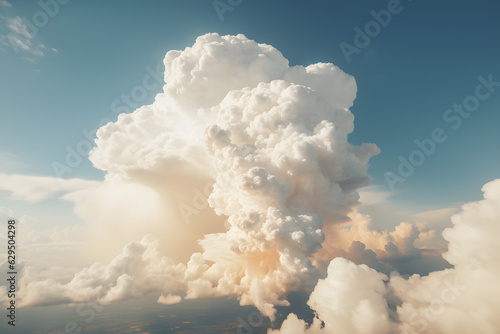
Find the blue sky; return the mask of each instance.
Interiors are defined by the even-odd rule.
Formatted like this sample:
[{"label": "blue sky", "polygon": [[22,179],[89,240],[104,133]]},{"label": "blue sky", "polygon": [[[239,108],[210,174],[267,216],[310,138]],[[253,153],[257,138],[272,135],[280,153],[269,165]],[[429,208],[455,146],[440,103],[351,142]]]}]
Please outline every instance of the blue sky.
[{"label": "blue sky", "polygon": [[[371,161],[370,173],[374,184],[387,188],[383,172],[397,170],[399,155],[407,156],[415,147],[414,140],[429,137],[433,128],[446,126],[441,118],[445,110],[474,92],[478,75],[500,77],[498,38],[500,4],[492,1],[467,2],[445,1],[402,1],[400,14],[392,15],[391,22],[348,62],[338,45],[344,41],[354,46],[355,26],[362,28],[373,19],[369,11],[386,9],[388,2],[293,1],[283,2],[245,1],[223,14],[224,20],[220,20],[211,2],[193,1],[110,1],[104,2],[72,1],[59,7],[59,12],[33,37],[48,47],[59,50],[42,57],[34,57],[35,64],[27,61],[22,53],[15,53],[9,46],[2,46],[0,69],[1,112],[3,126],[0,135],[0,152],[15,154],[19,164],[3,167],[3,172],[55,176],[50,163],[65,160],[67,144],[73,148],[84,138],[80,131],[96,129],[102,119],[115,120],[117,115],[111,111],[111,103],[140,83],[147,73],[146,67],[155,68],[169,49],[183,49],[192,44],[197,36],[207,32],[226,34],[242,33],[251,39],[277,47],[293,65],[330,61],[357,79],[358,95],[352,110],[356,117],[355,130],[350,137],[353,143],[374,142],[383,152]],[[457,131],[449,130],[449,138],[402,184],[398,184],[393,200],[403,206],[410,204],[437,208],[473,199],[480,195],[479,186],[496,177],[500,158],[500,135],[496,129],[500,117],[497,107],[500,101],[500,93],[493,93]],[[30,18],[41,9],[36,2],[19,1],[4,9],[4,15]],[[85,161],[65,177],[101,179],[104,175]],[[151,103],[159,88],[148,92],[143,104]]]}]

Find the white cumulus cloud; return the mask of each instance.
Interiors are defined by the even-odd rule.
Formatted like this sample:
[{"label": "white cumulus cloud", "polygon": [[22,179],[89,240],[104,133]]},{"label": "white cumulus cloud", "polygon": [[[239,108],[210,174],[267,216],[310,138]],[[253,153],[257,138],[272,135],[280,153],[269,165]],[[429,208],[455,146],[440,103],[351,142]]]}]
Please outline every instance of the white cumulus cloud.
[{"label": "white cumulus cloud", "polygon": [[[310,333],[364,333],[445,334],[454,333],[461,334],[472,333],[489,334],[496,333],[500,327],[500,290],[497,283],[500,278],[500,247],[496,239],[500,232],[500,178],[483,186],[484,199],[464,205],[461,212],[452,217],[453,227],[445,230],[442,235],[449,243],[449,249],[443,256],[455,267],[432,272],[427,276],[414,275],[406,279],[394,271],[386,285],[387,277],[363,265],[357,265],[340,258],[332,260],[329,266],[327,279],[319,281],[308,302],[312,309],[316,311],[316,318],[310,326],[294,314],[290,314],[279,330],[268,332],[273,334]],[[391,312],[390,304],[396,306],[395,312]]]},{"label": "white cumulus cloud", "polygon": [[[188,281],[187,298],[230,295],[238,297],[243,305],[256,305],[263,314],[274,318],[274,305],[286,305],[284,295],[317,275],[311,259],[324,240],[323,224],[335,224],[349,220],[347,216],[360,197],[356,190],[370,181],[366,171],[368,159],[380,151],[374,144],[354,146],[347,143],[347,135],[353,131],[354,117],[349,110],[356,95],[355,79],[332,64],[319,63],[308,66],[290,66],[281,53],[270,45],[256,43],[242,35],[230,36],[208,34],[198,38],[193,46],[181,51],[169,51],[165,58],[165,84],[163,93],[158,94],[153,104],[119,116],[118,121],[105,126],[97,132],[96,147],[90,152],[90,158],[96,167],[107,171],[112,177],[147,185],[161,194],[176,194],[180,187],[200,189],[208,181],[214,183],[208,202],[222,222],[228,217],[229,229],[226,233],[208,234],[199,241],[202,248],[197,259],[199,269]],[[192,180],[190,186],[183,185],[184,180]]]}]

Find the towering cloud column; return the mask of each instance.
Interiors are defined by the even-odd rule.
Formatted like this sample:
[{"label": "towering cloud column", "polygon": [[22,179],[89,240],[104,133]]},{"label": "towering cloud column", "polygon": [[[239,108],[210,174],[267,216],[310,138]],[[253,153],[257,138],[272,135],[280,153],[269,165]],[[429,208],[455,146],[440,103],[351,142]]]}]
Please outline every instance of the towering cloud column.
[{"label": "towering cloud column", "polygon": [[353,131],[353,116],[349,110],[356,95],[355,80],[333,65],[321,63],[308,66],[290,66],[282,54],[271,46],[254,42],[242,35],[230,36],[208,34],[198,38],[194,46],[181,51],[170,51],[165,58],[165,86],[152,105],[142,107],[130,114],[120,116],[117,122],[109,124],[98,132],[97,147],[91,152],[91,159],[98,168],[109,171],[110,177],[148,184],[160,193],[182,193],[182,178],[192,187],[197,181],[201,190],[207,179],[215,183],[209,199],[210,205],[223,220],[227,217],[230,227],[228,232],[204,235],[200,243],[204,251],[191,257],[186,274],[188,285],[188,298],[216,295],[236,295],[242,303],[255,305],[267,316],[274,318],[274,305],[287,303],[281,299],[288,291],[299,288],[305,280],[316,275],[311,259],[324,240],[323,225],[344,221],[359,197],[355,190],[369,182],[366,169],[368,159],[380,151],[374,144],[352,146],[347,141],[347,135]]}]

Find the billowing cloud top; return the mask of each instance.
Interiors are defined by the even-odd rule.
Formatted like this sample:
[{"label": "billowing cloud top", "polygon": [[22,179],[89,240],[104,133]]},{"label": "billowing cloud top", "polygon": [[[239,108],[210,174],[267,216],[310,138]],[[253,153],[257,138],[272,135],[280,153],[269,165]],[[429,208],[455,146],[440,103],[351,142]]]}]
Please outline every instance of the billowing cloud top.
[{"label": "billowing cloud top", "polygon": [[[161,169],[173,161],[187,162],[198,166],[202,164],[205,172],[215,172],[206,167],[213,167],[203,146],[206,126],[213,123],[225,115],[219,113],[220,107],[215,109],[231,91],[257,87],[261,83],[270,83],[274,80],[281,80],[310,88],[321,102],[308,101],[314,105],[301,105],[306,108],[315,107],[314,103],[323,104],[322,108],[329,108],[332,115],[336,111],[351,107],[356,94],[355,79],[332,64],[318,63],[307,67],[299,66],[289,67],[287,59],[276,49],[269,45],[256,43],[242,35],[234,36],[220,36],[216,34],[208,34],[198,38],[193,46],[181,51],[169,51],[164,59],[165,71],[165,81],[164,92],[157,95],[155,102],[151,105],[142,107],[130,114],[121,114],[117,122],[109,124],[98,131],[97,146],[90,154],[90,158],[97,168],[119,174],[123,174],[140,169],[152,170]],[[352,132],[353,128],[351,116],[346,110],[346,122],[338,126],[338,130],[344,132]],[[319,116],[314,109],[309,109],[310,117]],[[231,100],[226,99],[225,104],[226,108],[230,107]],[[261,94],[267,88],[261,87]],[[223,112],[227,116],[229,111]]]}]

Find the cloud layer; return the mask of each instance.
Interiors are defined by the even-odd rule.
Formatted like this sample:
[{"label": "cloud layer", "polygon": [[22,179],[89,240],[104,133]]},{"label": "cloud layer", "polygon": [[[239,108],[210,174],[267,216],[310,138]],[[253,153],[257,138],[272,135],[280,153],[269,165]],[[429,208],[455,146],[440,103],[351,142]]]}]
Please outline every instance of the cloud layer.
[{"label": "cloud layer", "polygon": [[44,305],[92,301],[96,300],[103,303],[119,301],[144,296],[151,292],[162,291],[175,291],[183,289],[185,266],[159,255],[158,250],[158,241],[147,235],[139,242],[130,242],[123,249],[121,254],[117,256],[107,265],[97,263],[76,273],[71,281],[66,284],[62,284],[51,279],[39,280],[31,278],[29,272],[24,273],[20,290],[22,291],[22,305]]},{"label": "cloud layer", "polygon": [[[500,178],[483,186],[484,200],[465,204],[460,213],[452,217],[453,227],[444,231],[443,236],[449,243],[449,251],[443,255],[455,268],[432,272],[427,276],[414,275],[407,279],[394,272],[389,279],[385,276],[363,265],[358,265],[341,258],[334,259],[329,266],[327,279],[319,281],[310,297],[308,304],[316,311],[316,318],[310,326],[293,314],[289,315],[279,331],[269,331],[274,334],[303,333],[331,333],[337,331],[354,334],[359,333],[399,333],[412,334],[423,333],[436,334],[495,333],[500,327],[500,322],[497,316],[500,311],[500,290],[497,283],[500,276],[499,256],[500,248],[496,238],[500,231]],[[391,313],[390,304],[394,306],[395,312]]]},{"label": "cloud layer", "polygon": [[[308,66],[289,66],[287,59],[272,46],[257,43],[242,36],[223,36],[208,34],[198,38],[193,46],[181,51],[169,51],[164,59],[166,83],[154,103],[118,117],[97,132],[96,146],[90,153],[91,163],[108,174],[103,182],[94,182],[0,174],[0,188],[11,192],[16,198],[34,202],[65,193],[63,198],[75,204],[75,212],[87,223],[79,230],[102,260],[80,271],[64,282],[27,266],[20,281],[21,305],[29,306],[92,301],[111,302],[159,293],[158,303],[173,304],[185,299],[233,295],[244,305],[255,305],[262,314],[274,321],[278,305],[286,306],[288,292],[303,289],[312,291],[308,303],[317,315],[310,325],[292,313],[275,333],[493,333],[500,325],[495,317],[500,309],[500,293],[495,284],[499,277],[498,221],[500,217],[500,180],[484,186],[485,200],[465,205],[452,220],[454,226],[442,234],[449,245],[443,261],[442,250],[434,239],[436,232],[424,223],[401,223],[392,231],[378,230],[371,225],[371,218],[358,212],[360,188],[369,184],[368,161],[380,151],[375,144],[351,145],[347,139],[353,129],[354,117],[350,111],[357,91],[354,78],[332,64],[319,63]],[[430,275],[400,276],[417,272]]]},{"label": "cloud layer", "polygon": [[51,177],[34,176],[30,176],[15,174],[4,174],[0,173],[0,190],[4,190],[10,192],[13,199],[26,201],[34,203],[46,199],[54,197],[61,194],[89,188],[99,185],[99,182],[80,179],[69,179],[69,180]]}]

